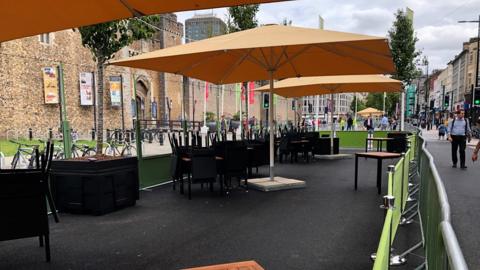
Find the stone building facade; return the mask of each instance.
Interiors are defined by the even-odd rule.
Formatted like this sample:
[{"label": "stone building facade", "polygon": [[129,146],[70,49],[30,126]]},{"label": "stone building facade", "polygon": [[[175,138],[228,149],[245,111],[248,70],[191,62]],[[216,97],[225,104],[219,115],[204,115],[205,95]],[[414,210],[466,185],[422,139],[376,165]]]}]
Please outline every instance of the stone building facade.
[{"label": "stone building facade", "polygon": [[[65,100],[67,115],[71,128],[77,131],[82,138],[89,138],[91,130],[95,127],[94,105],[86,106],[80,104],[80,73],[87,72],[96,74],[96,65],[90,51],[82,46],[80,33],[75,30],[66,30],[53,33],[44,34],[0,43],[0,138],[27,137],[29,128],[33,129],[34,137],[47,138],[49,128],[53,130],[55,136],[58,132],[60,125],[60,104],[44,104],[44,86],[42,69],[46,67],[55,68],[62,63],[63,69]],[[187,120],[193,120],[193,112],[195,107],[195,121],[203,121],[203,96],[205,92],[205,82],[196,80],[187,80],[182,76],[145,70],[113,66],[106,66],[104,77],[104,129],[132,128],[134,119],[166,121],[164,120],[180,120],[183,110]],[[182,44],[184,32],[183,26],[174,14],[160,15],[156,33],[151,39],[138,41],[120,50],[114,58],[118,59]],[[231,117],[239,111],[234,85],[225,85],[223,93],[223,115]],[[277,122],[294,119],[295,114],[291,107],[291,101],[278,96],[275,113]],[[112,106],[109,88],[109,76],[122,76],[122,106]],[[254,116],[260,120],[266,120],[266,110],[262,109],[261,94],[255,92],[255,102],[249,106],[249,117]],[[216,113],[216,94],[220,87],[212,85],[207,103],[207,111]],[[156,126],[155,121],[148,121],[150,127]],[[139,117],[135,114],[137,106],[139,111]],[[243,100],[242,112],[246,103]],[[95,75],[95,85],[98,81]]]},{"label": "stone building facade", "polygon": [[[66,30],[0,43],[0,137],[25,137],[29,128],[32,128],[35,137],[47,137],[49,127],[56,133],[60,125],[60,104],[45,104],[42,68],[63,65],[63,70],[67,117],[72,128],[78,131],[81,136],[87,137],[89,132],[94,126],[94,106],[80,106],[79,76],[80,72],[91,72],[96,73],[96,66],[90,51],[82,46],[80,32],[73,30]],[[135,106],[139,106],[141,119],[160,119],[166,110],[167,100],[171,100],[171,115],[180,115],[182,82],[180,76],[149,71],[112,66],[106,66],[104,83],[104,129],[131,128],[135,117],[134,110]],[[119,51],[116,58],[122,58],[149,51],[181,44],[183,35],[183,25],[177,22],[174,14],[162,15],[158,26],[159,30],[152,39],[139,41]],[[123,83],[123,106],[115,107],[111,105],[108,80],[110,76],[121,76]],[[156,116],[151,113],[152,103],[156,103],[158,112]],[[133,97],[133,91],[136,86],[137,96]]]}]

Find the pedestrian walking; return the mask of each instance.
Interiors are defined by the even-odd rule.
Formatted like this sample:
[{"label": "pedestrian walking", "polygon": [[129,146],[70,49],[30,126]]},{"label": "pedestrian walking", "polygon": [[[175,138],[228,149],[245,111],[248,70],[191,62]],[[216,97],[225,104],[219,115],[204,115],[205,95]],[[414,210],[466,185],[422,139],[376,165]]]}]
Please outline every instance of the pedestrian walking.
[{"label": "pedestrian walking", "polygon": [[353,120],[351,116],[349,116],[347,120],[347,130],[350,131],[352,130],[353,124]]},{"label": "pedestrian walking", "polygon": [[466,169],[465,160],[465,152],[467,140],[469,140],[471,132],[468,120],[464,118],[464,110],[459,110],[456,117],[449,123],[448,130],[449,135],[447,139],[451,142],[452,162],[452,167],[455,168],[457,167],[458,158],[457,157],[457,152],[461,153],[460,154],[460,166],[462,169]]},{"label": "pedestrian walking", "polygon": [[445,139],[445,136],[447,132],[447,125],[446,127],[442,121],[438,127],[438,132],[439,140],[441,140]]},{"label": "pedestrian walking", "polygon": [[389,122],[387,115],[383,115],[383,117],[381,119],[381,130],[384,131],[387,129]]},{"label": "pedestrian walking", "polygon": [[340,128],[343,132],[345,128],[345,123],[346,123],[344,118],[342,117],[340,117]]},{"label": "pedestrian walking", "polygon": [[[364,123],[364,127],[366,128],[368,134],[367,135],[368,138],[372,138],[374,133],[374,122],[372,118],[372,115],[369,115],[367,119],[366,119]],[[368,142],[368,149],[371,150],[373,146],[373,143],[370,139]]]},{"label": "pedestrian walking", "polygon": [[473,152],[472,157],[472,161],[474,161],[475,162],[478,158],[478,153],[480,149],[480,140],[479,140]]}]

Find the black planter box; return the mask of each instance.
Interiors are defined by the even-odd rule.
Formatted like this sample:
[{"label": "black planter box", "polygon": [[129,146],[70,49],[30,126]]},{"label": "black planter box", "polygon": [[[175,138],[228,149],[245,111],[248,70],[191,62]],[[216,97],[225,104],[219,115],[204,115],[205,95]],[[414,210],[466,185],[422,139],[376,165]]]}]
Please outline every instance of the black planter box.
[{"label": "black planter box", "polygon": [[386,134],[388,138],[393,138],[393,140],[387,141],[387,152],[401,153],[405,153],[407,150],[407,137],[411,135],[411,133],[407,132],[390,132]]},{"label": "black planter box", "polygon": [[51,176],[52,190],[58,211],[77,213],[90,213],[96,215],[100,215],[108,213],[124,207],[133,206],[139,198],[139,188],[138,163],[136,157],[120,158],[121,159],[88,161],[78,160],[57,160],[52,162]]}]

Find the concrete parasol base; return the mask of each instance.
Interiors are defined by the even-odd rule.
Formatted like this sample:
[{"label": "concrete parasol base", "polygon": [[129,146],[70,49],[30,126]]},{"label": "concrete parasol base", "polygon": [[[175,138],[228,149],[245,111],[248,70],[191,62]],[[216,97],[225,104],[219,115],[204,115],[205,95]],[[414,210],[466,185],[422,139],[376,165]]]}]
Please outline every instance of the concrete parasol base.
[{"label": "concrete parasol base", "polygon": [[271,181],[269,177],[264,178],[257,178],[248,180],[248,184],[250,188],[266,192],[273,191],[285,190],[289,189],[306,188],[306,182],[304,181],[279,177],[274,177],[275,181]]}]

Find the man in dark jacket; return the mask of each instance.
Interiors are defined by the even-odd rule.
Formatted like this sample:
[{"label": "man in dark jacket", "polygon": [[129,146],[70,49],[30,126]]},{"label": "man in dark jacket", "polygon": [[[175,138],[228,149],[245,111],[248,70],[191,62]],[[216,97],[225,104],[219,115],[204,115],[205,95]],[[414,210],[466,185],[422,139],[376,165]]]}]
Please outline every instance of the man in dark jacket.
[{"label": "man in dark jacket", "polygon": [[465,152],[467,139],[471,133],[471,132],[468,120],[464,118],[464,111],[460,109],[457,113],[457,117],[452,120],[449,123],[447,132],[449,133],[448,139],[452,145],[452,163],[453,163],[452,167],[456,169],[458,160],[457,155],[457,150],[460,154],[460,165],[461,169],[466,169],[465,162]]}]

